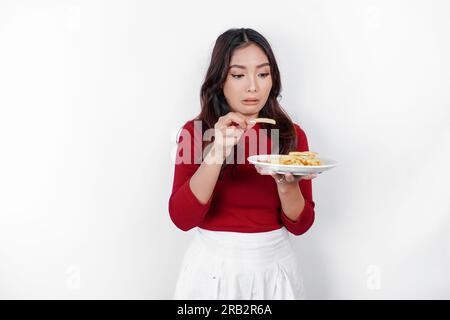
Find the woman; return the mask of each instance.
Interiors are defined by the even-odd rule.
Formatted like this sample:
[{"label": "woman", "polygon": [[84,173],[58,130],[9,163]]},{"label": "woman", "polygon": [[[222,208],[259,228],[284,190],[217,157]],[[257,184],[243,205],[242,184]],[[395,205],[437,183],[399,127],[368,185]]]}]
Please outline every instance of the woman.
[{"label": "woman", "polygon": [[[175,291],[174,299],[302,299],[304,291],[301,271],[289,239],[289,233],[300,236],[310,228],[314,220],[314,203],[312,199],[311,180],[316,175],[304,176],[282,175],[271,172],[262,172],[246,160],[249,155],[272,153],[286,154],[292,151],[308,151],[308,145],[305,133],[298,125],[293,123],[278,103],[281,87],[280,75],[274,55],[268,42],[262,35],[251,29],[230,29],[217,38],[210,63],[201,91],[201,112],[197,117],[185,124],[179,138],[172,194],[169,200],[169,211],[171,219],[178,228],[185,231],[195,228],[194,238],[185,254]],[[276,125],[250,122],[256,118],[270,118],[276,120]]]}]

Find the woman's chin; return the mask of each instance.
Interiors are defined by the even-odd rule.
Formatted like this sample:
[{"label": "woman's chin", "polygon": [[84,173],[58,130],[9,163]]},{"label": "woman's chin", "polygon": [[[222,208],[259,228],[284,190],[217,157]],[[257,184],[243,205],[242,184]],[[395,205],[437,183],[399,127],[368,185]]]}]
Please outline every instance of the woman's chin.
[{"label": "woman's chin", "polygon": [[244,115],[248,115],[248,116],[256,114],[258,114],[261,109],[259,106],[245,106],[244,108],[240,108],[236,111]]}]

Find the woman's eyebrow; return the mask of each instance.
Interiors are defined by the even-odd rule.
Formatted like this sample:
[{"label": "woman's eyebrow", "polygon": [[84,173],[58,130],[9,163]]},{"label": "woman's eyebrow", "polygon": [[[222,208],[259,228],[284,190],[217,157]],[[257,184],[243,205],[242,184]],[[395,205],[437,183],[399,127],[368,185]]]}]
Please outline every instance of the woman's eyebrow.
[{"label": "woman's eyebrow", "polygon": [[[242,69],[246,69],[246,67],[241,65],[233,64],[235,65],[231,65],[229,68],[229,69],[233,67],[239,68]],[[262,64],[261,64],[256,67],[259,68],[270,65],[271,64],[267,62]]]}]

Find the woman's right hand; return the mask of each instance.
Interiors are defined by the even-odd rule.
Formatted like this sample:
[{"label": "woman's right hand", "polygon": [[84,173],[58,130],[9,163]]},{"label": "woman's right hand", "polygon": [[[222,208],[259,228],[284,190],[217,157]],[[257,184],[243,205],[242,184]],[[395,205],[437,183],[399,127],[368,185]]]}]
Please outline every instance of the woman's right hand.
[{"label": "woman's right hand", "polygon": [[[244,132],[254,126],[254,124],[247,122],[246,118],[242,115],[238,113],[234,112],[229,112],[229,113],[219,118],[214,127],[214,146],[216,155],[219,155],[220,159],[223,160],[227,158],[231,152],[234,146],[238,143],[242,136]],[[219,152],[222,150],[222,153]]]}]

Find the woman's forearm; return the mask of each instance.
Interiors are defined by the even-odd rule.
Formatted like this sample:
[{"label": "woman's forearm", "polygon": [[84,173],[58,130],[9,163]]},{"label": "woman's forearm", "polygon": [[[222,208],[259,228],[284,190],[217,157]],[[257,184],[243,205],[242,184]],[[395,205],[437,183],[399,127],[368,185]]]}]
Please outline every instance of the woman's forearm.
[{"label": "woman's forearm", "polygon": [[217,182],[224,159],[220,154],[216,154],[214,145],[213,145],[203,161],[200,166],[195,173],[190,179],[190,187],[192,191],[201,204],[206,204],[212,195],[214,189]]},{"label": "woman's forearm", "polygon": [[283,212],[284,212],[289,219],[295,222],[295,221],[299,220],[301,214],[305,206],[305,200],[302,194],[298,183],[294,183],[284,187],[279,187],[278,190],[279,195]]}]

